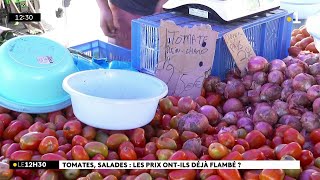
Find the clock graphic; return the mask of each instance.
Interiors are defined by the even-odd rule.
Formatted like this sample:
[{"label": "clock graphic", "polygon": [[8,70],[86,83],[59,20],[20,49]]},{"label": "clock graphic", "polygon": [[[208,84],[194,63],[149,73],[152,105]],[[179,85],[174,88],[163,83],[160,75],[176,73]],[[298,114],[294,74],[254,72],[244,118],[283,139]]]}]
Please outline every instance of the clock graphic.
[{"label": "clock graphic", "polygon": [[9,13],[8,16],[8,20],[9,22],[13,21],[20,22],[40,22],[41,20],[41,13]]}]

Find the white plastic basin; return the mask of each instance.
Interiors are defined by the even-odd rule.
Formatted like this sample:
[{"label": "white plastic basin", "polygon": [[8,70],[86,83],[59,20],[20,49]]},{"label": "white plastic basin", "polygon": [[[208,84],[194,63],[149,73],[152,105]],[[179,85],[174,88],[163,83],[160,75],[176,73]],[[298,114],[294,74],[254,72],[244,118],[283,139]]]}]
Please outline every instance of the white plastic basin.
[{"label": "white plastic basin", "polygon": [[167,85],[159,79],[152,76],[141,73],[126,70],[110,69],[98,69],[79,72],[70,75],[63,80],[63,89],[70,94],[74,113],[79,120],[88,125],[98,128],[113,130],[126,130],[141,127],[151,122],[154,116],[160,99],[167,95],[168,89]]}]

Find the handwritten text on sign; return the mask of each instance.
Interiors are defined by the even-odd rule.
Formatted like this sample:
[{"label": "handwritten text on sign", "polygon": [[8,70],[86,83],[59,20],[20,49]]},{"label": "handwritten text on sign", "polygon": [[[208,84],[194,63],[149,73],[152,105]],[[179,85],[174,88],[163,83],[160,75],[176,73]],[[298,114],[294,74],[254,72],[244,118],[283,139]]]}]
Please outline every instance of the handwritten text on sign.
[{"label": "handwritten text on sign", "polygon": [[227,33],[223,36],[228,48],[234,59],[238,68],[243,72],[245,71],[247,65],[250,58],[256,56],[254,51],[251,46],[242,28],[239,28]]},{"label": "handwritten text on sign", "polygon": [[160,53],[156,72],[156,76],[165,82],[168,86],[169,90],[168,95],[185,96],[190,96],[194,98],[200,95],[203,82],[205,77],[207,77],[211,72],[214,56],[217,37],[218,33],[212,30],[210,25],[205,25],[195,26],[191,28],[184,27],[180,27],[169,21],[162,21],[160,25]]}]

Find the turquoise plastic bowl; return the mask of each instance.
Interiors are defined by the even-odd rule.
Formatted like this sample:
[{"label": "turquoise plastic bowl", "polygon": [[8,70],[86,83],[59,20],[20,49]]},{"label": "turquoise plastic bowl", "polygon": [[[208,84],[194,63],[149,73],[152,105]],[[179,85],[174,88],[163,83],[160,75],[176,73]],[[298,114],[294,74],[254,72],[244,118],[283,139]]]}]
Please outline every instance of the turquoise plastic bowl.
[{"label": "turquoise plastic bowl", "polygon": [[0,48],[0,105],[9,109],[20,112],[33,113],[45,113],[59,110],[71,105],[70,96],[63,90],[62,85],[63,79],[67,76],[78,71],[78,69],[74,63],[72,56],[68,50],[58,43],[43,37],[37,36],[20,36],[12,39],[3,44]]}]

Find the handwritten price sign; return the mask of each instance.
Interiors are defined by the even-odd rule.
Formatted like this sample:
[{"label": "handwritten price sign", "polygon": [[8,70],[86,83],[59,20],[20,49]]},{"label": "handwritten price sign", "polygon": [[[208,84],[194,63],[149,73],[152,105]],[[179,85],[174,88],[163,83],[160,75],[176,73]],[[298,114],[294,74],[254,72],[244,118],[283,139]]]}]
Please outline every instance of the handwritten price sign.
[{"label": "handwritten price sign", "polygon": [[245,71],[247,65],[250,58],[256,56],[256,55],[249,42],[242,28],[238,28],[226,34],[223,37],[231,54],[235,61],[238,68],[243,72]]},{"label": "handwritten price sign", "polygon": [[217,32],[213,31],[210,25],[205,25],[195,26],[191,28],[177,26],[176,24],[170,21],[162,21],[160,25],[160,53],[156,72],[156,76],[165,82],[168,86],[169,90],[168,95],[185,96],[190,96],[195,98],[201,94],[201,90],[204,79],[210,74],[213,62],[215,52],[216,40],[218,36]]}]

